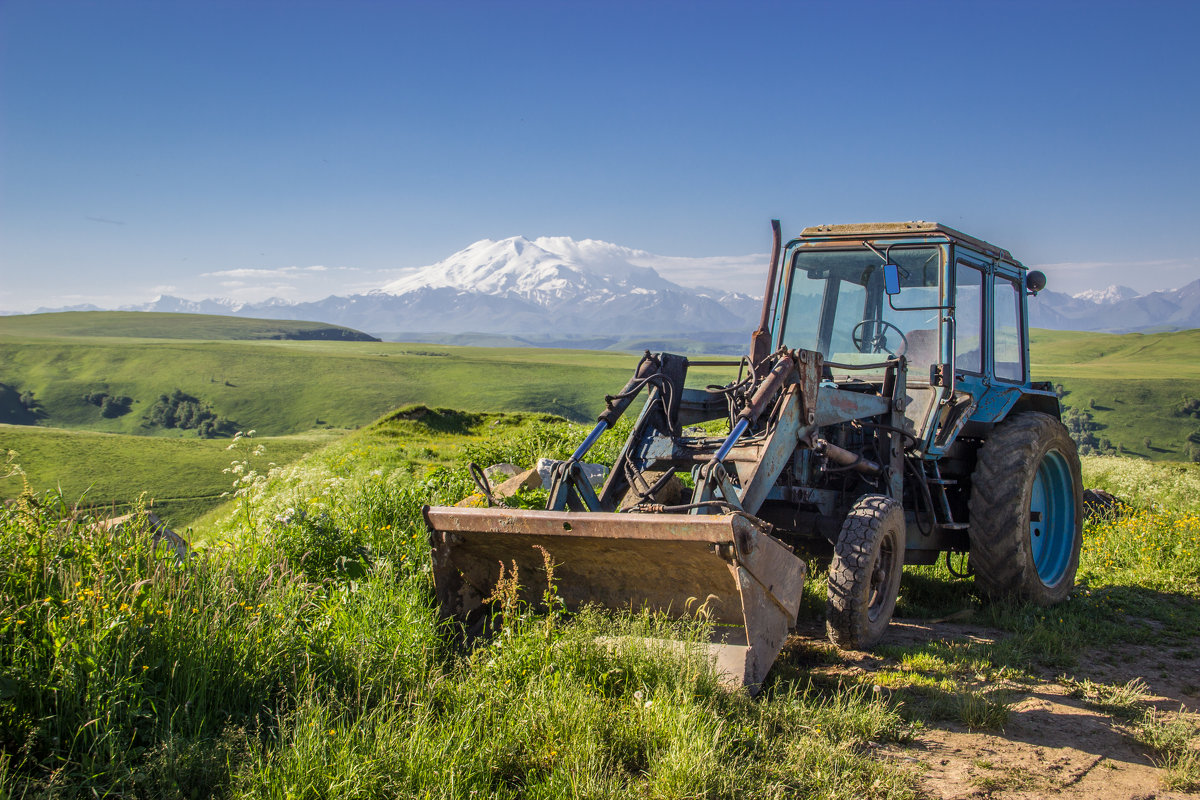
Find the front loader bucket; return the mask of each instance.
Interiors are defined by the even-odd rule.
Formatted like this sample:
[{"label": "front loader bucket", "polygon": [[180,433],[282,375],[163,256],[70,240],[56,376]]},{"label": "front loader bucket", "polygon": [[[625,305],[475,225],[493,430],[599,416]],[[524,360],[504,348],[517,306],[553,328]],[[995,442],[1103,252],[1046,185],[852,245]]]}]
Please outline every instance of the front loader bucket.
[{"label": "front loader bucket", "polygon": [[431,534],[435,588],[442,613],[465,621],[477,617],[500,577],[500,565],[517,564],[524,602],[537,602],[546,584],[541,547],[549,553],[555,569],[555,589],[570,611],[590,603],[617,610],[652,610],[683,618],[703,604],[715,629],[709,651],[724,681],[756,691],[778,654],[796,618],[804,582],[805,564],[786,547],[742,515],[623,514],[599,512],[555,512],[492,508],[426,507],[423,512]]}]

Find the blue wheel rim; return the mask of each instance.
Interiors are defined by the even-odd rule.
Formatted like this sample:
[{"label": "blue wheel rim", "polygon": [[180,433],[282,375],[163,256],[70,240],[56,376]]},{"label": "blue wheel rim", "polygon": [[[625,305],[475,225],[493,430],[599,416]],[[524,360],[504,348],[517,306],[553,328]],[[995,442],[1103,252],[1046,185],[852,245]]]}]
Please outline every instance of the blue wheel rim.
[{"label": "blue wheel rim", "polygon": [[1034,566],[1042,583],[1051,587],[1061,581],[1068,569],[1074,552],[1075,532],[1075,508],[1072,476],[1066,458],[1058,451],[1049,451],[1042,460],[1033,479],[1029,513],[1029,537]]}]

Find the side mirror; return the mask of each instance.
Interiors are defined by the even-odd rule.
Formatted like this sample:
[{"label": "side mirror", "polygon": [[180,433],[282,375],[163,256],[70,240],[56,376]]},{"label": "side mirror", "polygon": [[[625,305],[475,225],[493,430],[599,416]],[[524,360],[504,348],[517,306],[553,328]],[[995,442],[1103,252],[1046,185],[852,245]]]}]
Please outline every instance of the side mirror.
[{"label": "side mirror", "polygon": [[1026,277],[1026,287],[1030,293],[1035,295],[1040,291],[1045,288],[1047,281],[1045,274],[1043,272],[1035,270],[1028,273]]},{"label": "side mirror", "polygon": [[893,263],[888,263],[883,265],[883,271],[886,295],[898,295],[901,290],[900,283],[899,266]]}]

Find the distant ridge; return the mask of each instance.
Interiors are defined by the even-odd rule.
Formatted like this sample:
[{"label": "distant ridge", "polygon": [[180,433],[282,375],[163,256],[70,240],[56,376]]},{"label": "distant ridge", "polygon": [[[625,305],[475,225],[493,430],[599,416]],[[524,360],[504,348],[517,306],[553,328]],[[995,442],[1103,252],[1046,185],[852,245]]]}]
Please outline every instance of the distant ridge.
[{"label": "distant ridge", "polygon": [[294,340],[381,341],[375,337],[351,328],[322,322],[263,319],[203,314],[131,311],[65,311],[0,317],[0,334],[27,336],[84,336],[169,339],[236,340]]},{"label": "distant ridge", "polygon": [[[564,346],[574,342],[623,349],[629,341],[687,339],[704,352],[738,354],[745,348],[744,339],[758,321],[767,256],[691,258],[663,256],[598,240],[547,236],[533,239],[517,236],[499,240],[483,239],[441,260],[364,293],[294,303],[277,297],[251,303],[219,298],[192,300],[164,295],[147,304],[124,307],[127,311],[225,315],[264,320],[315,320],[392,339],[398,336],[425,341],[494,342],[514,346]],[[1054,291],[1055,279],[1051,269],[1049,288],[1028,300],[1032,326],[1046,329],[1117,333],[1200,329],[1200,279],[1178,289],[1138,295],[1136,290],[1118,285],[1071,294]],[[746,291],[733,292],[704,288],[719,275],[738,282]],[[682,282],[665,279],[661,270]]]},{"label": "distant ridge", "polygon": [[1029,299],[1031,325],[1045,329],[1117,333],[1174,331],[1200,328],[1200,278],[1180,288],[1139,295],[1127,287],[1111,286],[1106,289],[1079,293],[1074,296],[1047,290]]}]

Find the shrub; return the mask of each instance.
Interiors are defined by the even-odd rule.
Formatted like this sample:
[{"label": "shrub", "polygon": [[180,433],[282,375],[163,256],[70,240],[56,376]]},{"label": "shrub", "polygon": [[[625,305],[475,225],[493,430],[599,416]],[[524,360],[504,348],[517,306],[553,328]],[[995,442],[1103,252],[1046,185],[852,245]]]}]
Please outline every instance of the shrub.
[{"label": "shrub", "polygon": [[149,410],[145,418],[148,425],[168,428],[195,429],[200,437],[209,438],[225,435],[231,435],[236,426],[232,421],[218,416],[209,405],[196,397],[176,389],[169,395],[163,393]]}]

